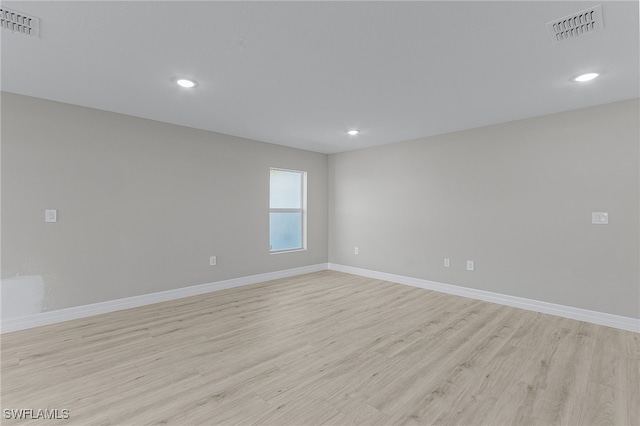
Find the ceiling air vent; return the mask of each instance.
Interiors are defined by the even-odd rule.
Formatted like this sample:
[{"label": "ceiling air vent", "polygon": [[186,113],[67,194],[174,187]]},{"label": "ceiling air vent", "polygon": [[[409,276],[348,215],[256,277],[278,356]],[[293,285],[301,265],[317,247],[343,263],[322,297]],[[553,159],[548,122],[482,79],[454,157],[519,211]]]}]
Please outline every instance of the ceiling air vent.
[{"label": "ceiling air vent", "polygon": [[39,27],[40,19],[14,10],[9,9],[3,6],[0,6],[0,25],[3,29],[7,29],[13,32],[24,34],[30,36],[39,37]]},{"label": "ceiling air vent", "polygon": [[601,5],[599,5],[547,23],[547,31],[553,42],[558,43],[577,38],[584,35],[604,28]]}]

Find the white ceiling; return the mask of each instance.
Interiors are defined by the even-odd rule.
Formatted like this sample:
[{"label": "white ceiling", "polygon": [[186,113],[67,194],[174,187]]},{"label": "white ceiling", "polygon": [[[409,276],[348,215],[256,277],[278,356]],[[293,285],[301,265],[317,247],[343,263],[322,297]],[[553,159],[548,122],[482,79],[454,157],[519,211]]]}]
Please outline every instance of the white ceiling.
[{"label": "white ceiling", "polygon": [[[538,1],[534,2],[195,2],[60,2],[3,1],[2,5],[41,18],[40,38],[32,38],[2,29],[1,90],[325,153],[334,153],[639,97],[639,14],[637,1],[615,2]],[[552,44],[546,32],[545,23],[602,3],[605,29],[561,44]],[[592,70],[603,75],[590,83],[581,84],[570,81],[571,76]],[[198,88],[182,89],[172,81],[179,76],[197,80]],[[346,135],[348,129],[361,129],[361,134],[354,137]]]}]

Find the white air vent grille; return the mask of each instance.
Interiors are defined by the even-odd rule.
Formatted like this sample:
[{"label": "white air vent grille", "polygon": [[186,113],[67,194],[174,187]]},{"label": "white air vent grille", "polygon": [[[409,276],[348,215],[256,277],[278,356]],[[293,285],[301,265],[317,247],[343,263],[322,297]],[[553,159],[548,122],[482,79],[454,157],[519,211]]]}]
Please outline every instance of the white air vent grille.
[{"label": "white air vent grille", "polygon": [[0,25],[3,29],[7,29],[12,31],[30,36],[39,37],[39,30],[40,20],[38,18],[0,6]]},{"label": "white air vent grille", "polygon": [[604,28],[601,5],[599,5],[571,15],[547,23],[547,31],[553,42],[558,43],[577,38],[581,36]]}]

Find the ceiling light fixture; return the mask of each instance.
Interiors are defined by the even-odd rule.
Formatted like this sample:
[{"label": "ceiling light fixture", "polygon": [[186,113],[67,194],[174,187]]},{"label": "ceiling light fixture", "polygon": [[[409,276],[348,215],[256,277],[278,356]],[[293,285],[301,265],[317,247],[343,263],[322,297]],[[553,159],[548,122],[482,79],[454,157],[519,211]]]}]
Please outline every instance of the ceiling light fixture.
[{"label": "ceiling light fixture", "polygon": [[574,78],[574,81],[579,82],[585,82],[590,81],[594,79],[600,75],[597,73],[587,73],[578,76]]},{"label": "ceiling light fixture", "polygon": [[192,88],[196,86],[196,84],[194,81],[186,79],[178,79],[176,82],[178,85],[184,88]]},{"label": "ceiling light fixture", "polygon": [[349,135],[354,136],[360,133],[359,132],[358,130],[351,130],[347,132]]}]

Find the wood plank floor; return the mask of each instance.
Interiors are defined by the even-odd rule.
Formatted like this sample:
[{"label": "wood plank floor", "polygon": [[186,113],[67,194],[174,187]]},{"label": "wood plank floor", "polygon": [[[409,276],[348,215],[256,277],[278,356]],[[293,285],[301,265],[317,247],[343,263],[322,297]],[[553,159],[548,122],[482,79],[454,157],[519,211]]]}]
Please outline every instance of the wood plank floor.
[{"label": "wood plank floor", "polygon": [[51,421],[56,424],[100,425],[169,424],[281,425],[356,424],[376,425],[417,424],[452,425],[640,425],[640,334],[361,277],[330,271],[322,272],[243,287],[2,335],[1,362],[3,424],[47,424],[46,420],[17,421],[5,419],[4,409],[69,409],[70,419]]}]

